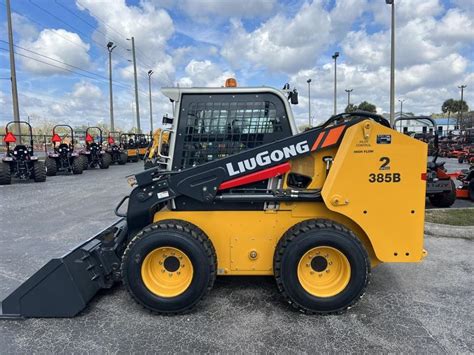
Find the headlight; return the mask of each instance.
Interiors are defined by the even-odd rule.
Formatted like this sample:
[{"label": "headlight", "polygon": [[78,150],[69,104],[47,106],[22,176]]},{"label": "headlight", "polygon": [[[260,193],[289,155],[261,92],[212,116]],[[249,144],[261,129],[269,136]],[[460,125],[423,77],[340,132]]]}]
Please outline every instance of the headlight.
[{"label": "headlight", "polygon": [[128,184],[132,187],[136,185],[137,183],[136,177],[133,174],[131,177],[130,175],[127,179]]}]

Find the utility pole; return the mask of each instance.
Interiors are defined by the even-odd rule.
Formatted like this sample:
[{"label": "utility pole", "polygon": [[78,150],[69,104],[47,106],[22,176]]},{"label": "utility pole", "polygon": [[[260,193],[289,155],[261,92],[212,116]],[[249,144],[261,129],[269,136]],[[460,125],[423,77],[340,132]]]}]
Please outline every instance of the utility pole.
[{"label": "utility pole", "polygon": [[16,124],[17,132],[19,136],[19,140],[21,144],[21,134],[19,121],[20,121],[19,109],[18,94],[17,86],[16,73],[14,53],[14,48],[13,33],[12,24],[11,11],[10,0],[6,0],[6,5],[8,28],[9,49],[10,59],[10,65],[11,77],[12,91],[13,113],[14,121],[18,123]]},{"label": "utility pole", "polygon": [[462,85],[457,87],[460,89],[461,89],[461,95],[460,110],[459,127],[460,129],[463,123],[463,101],[464,103],[463,96],[463,92],[467,85]]},{"label": "utility pole", "polygon": [[[134,71],[135,92],[135,103],[136,113],[137,127],[138,133],[141,133],[140,120],[139,104],[138,93],[138,86],[137,73],[136,60],[135,45],[134,38],[132,35],[131,39],[132,45],[132,52]],[[127,40],[131,40],[129,39],[127,38]]]},{"label": "utility pole", "polygon": [[344,91],[346,91],[348,96],[347,104],[348,108],[350,104],[350,96],[353,90],[354,89],[347,89]]},{"label": "utility pole", "polygon": [[109,85],[110,105],[110,126],[111,131],[115,131],[114,124],[113,103],[113,99],[112,78],[112,52],[115,47],[116,49],[116,44],[115,46],[113,42],[108,42],[107,47],[109,55]]},{"label": "utility pole", "polygon": [[339,52],[335,52],[333,56],[332,57],[334,60],[334,105],[333,114],[336,115],[337,113],[337,59],[339,55]]},{"label": "utility pole", "polygon": [[395,117],[395,7],[394,0],[385,0],[387,5],[391,5],[391,58],[390,81],[390,123],[393,128]]},{"label": "utility pole", "polygon": [[312,126],[311,111],[311,79],[309,79],[307,80],[308,86],[308,124],[310,128]]},{"label": "utility pole", "polygon": [[151,77],[153,73],[152,69],[148,71],[149,90],[149,103],[150,121],[150,127],[151,135],[153,135],[153,124],[152,107],[152,101],[151,82]]}]

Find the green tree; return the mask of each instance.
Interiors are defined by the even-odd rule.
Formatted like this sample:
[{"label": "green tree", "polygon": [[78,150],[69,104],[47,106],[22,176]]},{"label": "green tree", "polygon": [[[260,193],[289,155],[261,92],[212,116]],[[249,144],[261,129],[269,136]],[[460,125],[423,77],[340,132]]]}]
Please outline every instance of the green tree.
[{"label": "green tree", "polygon": [[372,113],[376,113],[376,107],[375,105],[370,103],[366,101],[364,101],[358,105],[358,110],[360,111],[364,111]]},{"label": "green tree", "polygon": [[347,105],[345,109],[345,113],[349,113],[357,111],[358,107],[357,106],[353,104],[348,104],[350,105]]}]

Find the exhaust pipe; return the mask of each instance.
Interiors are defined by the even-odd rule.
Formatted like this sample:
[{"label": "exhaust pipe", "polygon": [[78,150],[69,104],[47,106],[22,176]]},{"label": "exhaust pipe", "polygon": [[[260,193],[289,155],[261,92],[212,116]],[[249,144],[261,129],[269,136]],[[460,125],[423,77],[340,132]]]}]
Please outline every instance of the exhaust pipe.
[{"label": "exhaust pipe", "polygon": [[124,244],[128,234],[125,218],[122,218],[98,234],[73,249],[62,257],[51,260],[22,284],[1,302],[0,319],[13,319],[33,317],[73,317],[83,310],[94,296],[100,289],[111,288],[115,282],[120,280],[120,262]]}]

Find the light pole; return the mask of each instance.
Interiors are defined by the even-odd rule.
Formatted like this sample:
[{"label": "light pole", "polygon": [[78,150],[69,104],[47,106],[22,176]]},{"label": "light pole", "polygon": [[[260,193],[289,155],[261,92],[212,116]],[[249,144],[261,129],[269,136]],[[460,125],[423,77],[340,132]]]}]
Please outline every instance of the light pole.
[{"label": "light pole", "polygon": [[348,96],[347,104],[348,108],[350,104],[350,96],[353,90],[354,89],[347,89],[344,91],[346,91]]},{"label": "light pole", "polygon": [[131,48],[132,53],[134,70],[134,74],[135,92],[135,105],[136,113],[137,127],[138,133],[141,133],[140,120],[139,104],[138,93],[138,88],[137,71],[136,62],[135,45],[134,38],[132,35],[131,39],[127,38],[127,40],[131,40],[132,44],[132,50]]},{"label": "light pole", "polygon": [[308,122],[310,128],[312,126],[311,113],[311,79],[309,79],[307,80],[308,86]]},{"label": "light pole", "polygon": [[459,127],[460,129],[463,122],[463,92],[467,85],[462,85],[457,87],[460,89],[461,89],[461,94],[460,111]]},{"label": "light pole", "polygon": [[19,121],[20,121],[19,109],[17,84],[16,77],[16,71],[14,53],[14,48],[12,23],[11,12],[10,0],[6,0],[7,23],[8,29],[8,38],[9,48],[10,66],[11,78],[12,92],[13,114],[14,119],[17,123],[15,125],[18,132],[19,137],[19,141],[21,144],[21,134]]},{"label": "light pole", "polygon": [[339,52],[335,52],[333,56],[332,57],[334,60],[334,107],[333,114],[336,115],[337,111],[337,59],[339,55]]},{"label": "light pole", "polygon": [[149,102],[150,120],[150,126],[151,134],[153,134],[153,125],[152,108],[152,102],[151,83],[151,77],[153,73],[152,69],[148,71],[149,90]]},{"label": "light pole", "polygon": [[394,118],[395,112],[395,7],[394,0],[385,0],[387,5],[391,5],[391,58],[390,81],[390,122],[392,127],[393,127],[395,116]]},{"label": "light pole", "polygon": [[113,42],[108,42],[107,47],[109,55],[109,85],[110,105],[110,123],[111,131],[114,131],[114,124],[113,103],[113,99],[112,78],[112,52],[116,47]]}]

